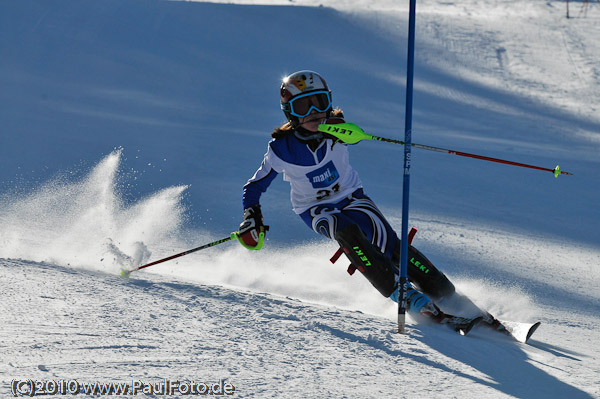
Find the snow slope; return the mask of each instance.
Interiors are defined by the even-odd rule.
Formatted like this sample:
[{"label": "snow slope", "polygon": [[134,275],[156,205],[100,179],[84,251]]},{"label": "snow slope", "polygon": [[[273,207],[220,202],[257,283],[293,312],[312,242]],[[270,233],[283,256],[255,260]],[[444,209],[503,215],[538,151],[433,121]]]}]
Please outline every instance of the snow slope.
[{"label": "snow slope", "polygon": [[[84,381],[160,381],[165,378],[194,380],[212,383],[224,377],[237,388],[234,396],[247,397],[483,397],[587,397],[585,391],[573,385],[568,376],[575,374],[584,381],[592,382],[596,374],[580,364],[590,359],[583,347],[579,351],[565,350],[565,343],[555,345],[548,342],[551,337],[544,334],[531,346],[526,347],[481,333],[466,338],[446,329],[412,324],[407,335],[395,334],[389,319],[331,307],[312,304],[264,293],[252,293],[210,285],[204,285],[154,274],[128,280],[102,273],[79,271],[51,264],[6,259],[0,266],[1,281],[11,280],[2,294],[11,303],[23,302],[23,292],[34,286],[36,293],[28,298],[17,318],[2,327],[11,340],[2,348],[3,370],[9,377],[78,378]],[[580,338],[593,339],[593,332],[579,327],[584,332]],[[551,328],[562,333],[560,326]]]},{"label": "snow slope", "polygon": [[[502,318],[544,322],[529,345],[516,344],[477,328],[466,338],[446,329],[410,320],[408,336],[394,334],[395,304],[380,297],[361,276],[348,277],[344,261],[332,266],[328,261],[337,246],[314,235],[290,210],[287,185],[279,178],[262,199],[266,222],[272,226],[266,247],[256,254],[230,243],[159,265],[124,280],[116,275],[120,267],[145,263],[228,235],[239,224],[241,187],[261,162],[270,129],[282,122],[277,90],[281,76],[304,67],[322,72],[333,90],[334,101],[351,120],[375,135],[402,138],[407,5],[389,1],[348,0],[322,4],[311,0],[217,3],[146,0],[58,0],[53,2],[8,0],[0,3],[0,286],[2,391],[8,396],[13,378],[122,381],[174,379],[216,382],[222,378],[234,385],[238,397],[549,397],[600,397],[598,341],[600,305],[599,156],[600,151],[598,5],[591,3],[588,11],[567,20],[563,1],[521,3],[510,0],[447,2],[432,0],[418,2],[414,142],[551,167],[557,164],[575,174],[554,179],[551,174],[415,149],[411,185],[411,224],[419,228],[415,243],[470,297]],[[350,148],[368,193],[400,229],[401,147],[372,142]]]}]

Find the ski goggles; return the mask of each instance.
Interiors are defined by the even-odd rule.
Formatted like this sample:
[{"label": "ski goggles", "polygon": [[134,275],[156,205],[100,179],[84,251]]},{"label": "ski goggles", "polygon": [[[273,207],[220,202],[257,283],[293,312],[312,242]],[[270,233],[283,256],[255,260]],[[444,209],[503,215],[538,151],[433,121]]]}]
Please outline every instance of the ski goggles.
[{"label": "ski goggles", "polygon": [[327,112],[332,106],[330,91],[321,90],[323,91],[316,91],[300,95],[292,99],[286,104],[281,104],[285,111],[289,111],[291,115],[298,117],[306,117],[311,113],[313,109],[320,113]]}]

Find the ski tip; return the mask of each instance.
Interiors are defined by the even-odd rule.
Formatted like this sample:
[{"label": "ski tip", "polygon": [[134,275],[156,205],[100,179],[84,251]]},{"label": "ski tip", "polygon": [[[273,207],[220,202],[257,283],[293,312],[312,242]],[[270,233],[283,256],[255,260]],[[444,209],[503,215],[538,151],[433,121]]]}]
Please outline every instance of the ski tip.
[{"label": "ski tip", "polygon": [[537,322],[531,326],[527,334],[525,340],[525,344],[541,324],[541,322]]}]

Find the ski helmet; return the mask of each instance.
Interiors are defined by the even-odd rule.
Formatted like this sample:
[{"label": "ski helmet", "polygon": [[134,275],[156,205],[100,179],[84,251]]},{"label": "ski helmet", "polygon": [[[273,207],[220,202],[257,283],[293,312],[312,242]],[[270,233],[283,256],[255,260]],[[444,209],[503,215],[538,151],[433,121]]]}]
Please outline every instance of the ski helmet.
[{"label": "ski helmet", "polygon": [[332,106],[331,93],[326,82],[318,73],[308,70],[303,70],[291,74],[283,79],[280,90],[280,98],[281,108],[288,120],[294,128],[298,127],[298,118],[308,116],[314,109],[318,112],[325,112],[327,117],[331,114]]}]

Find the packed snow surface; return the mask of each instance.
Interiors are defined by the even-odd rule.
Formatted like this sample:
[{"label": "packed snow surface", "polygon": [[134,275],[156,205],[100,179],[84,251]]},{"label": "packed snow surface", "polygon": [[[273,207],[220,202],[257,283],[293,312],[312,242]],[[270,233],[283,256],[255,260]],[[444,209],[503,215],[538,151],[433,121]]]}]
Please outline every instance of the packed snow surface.
[{"label": "packed snow surface", "polygon": [[[571,177],[416,149],[412,151],[410,224],[420,229],[414,242],[472,300],[504,320],[543,323],[528,344],[521,344],[478,326],[465,338],[447,328],[408,317],[407,335],[396,334],[396,304],[380,296],[362,276],[346,274],[347,261],[329,262],[338,245],[312,233],[291,210],[288,185],[279,177],[261,200],[266,223],[271,226],[264,249],[255,253],[229,242],[121,277],[118,273],[228,236],[241,222],[241,187],[260,165],[272,128],[284,122],[277,95],[281,77],[299,69],[315,69],[325,77],[347,120],[378,136],[403,139],[408,2],[380,0],[191,2],[152,0],[9,0],[0,2],[0,108],[0,396],[8,397],[21,381],[135,382],[161,385],[165,380],[234,386],[233,397],[280,398],[338,397],[473,398],[600,398],[600,370],[600,206],[600,3],[571,2],[567,20],[565,1],[418,1],[413,142],[493,157],[571,172]],[[370,194],[399,232],[401,223],[402,147],[378,142],[363,142],[350,148],[353,163]],[[154,396],[140,391],[129,397]]]}]

